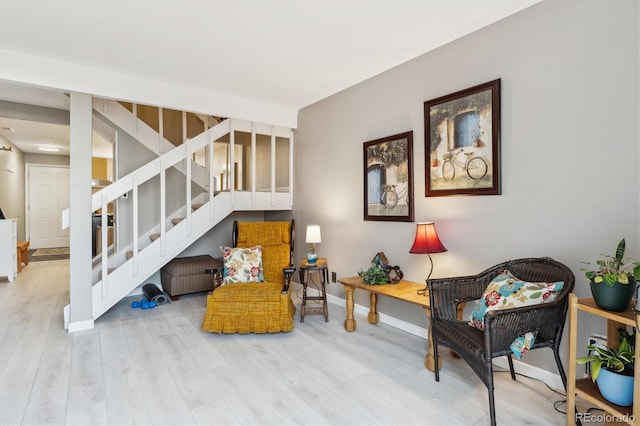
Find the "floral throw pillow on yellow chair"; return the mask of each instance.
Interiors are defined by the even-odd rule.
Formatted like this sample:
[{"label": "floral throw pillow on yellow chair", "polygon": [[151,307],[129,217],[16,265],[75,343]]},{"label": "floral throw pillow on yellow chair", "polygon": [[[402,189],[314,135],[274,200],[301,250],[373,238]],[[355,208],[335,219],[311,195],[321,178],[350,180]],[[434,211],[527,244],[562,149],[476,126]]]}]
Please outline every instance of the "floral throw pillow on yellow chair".
[{"label": "floral throw pillow on yellow chair", "polygon": [[264,282],[262,259],[262,246],[253,246],[255,247],[239,248],[221,247],[223,254],[224,271],[223,274],[223,284],[257,282]]}]

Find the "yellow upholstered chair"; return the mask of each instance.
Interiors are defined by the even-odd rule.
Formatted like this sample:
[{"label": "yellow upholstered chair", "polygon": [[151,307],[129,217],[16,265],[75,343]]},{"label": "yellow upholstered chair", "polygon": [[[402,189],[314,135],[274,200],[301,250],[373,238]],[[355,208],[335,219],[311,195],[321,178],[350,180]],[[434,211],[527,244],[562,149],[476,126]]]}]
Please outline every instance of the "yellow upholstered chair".
[{"label": "yellow upholstered chair", "polygon": [[294,233],[294,220],[290,222],[234,222],[232,238],[234,247],[244,248],[261,246],[264,282],[229,283],[222,285],[223,274],[221,269],[206,270],[214,275],[215,288],[207,297],[207,307],[202,326],[203,331],[222,333],[269,333],[293,330],[294,326],[293,317],[296,310],[290,295],[290,287],[291,277],[295,269],[292,264]]}]

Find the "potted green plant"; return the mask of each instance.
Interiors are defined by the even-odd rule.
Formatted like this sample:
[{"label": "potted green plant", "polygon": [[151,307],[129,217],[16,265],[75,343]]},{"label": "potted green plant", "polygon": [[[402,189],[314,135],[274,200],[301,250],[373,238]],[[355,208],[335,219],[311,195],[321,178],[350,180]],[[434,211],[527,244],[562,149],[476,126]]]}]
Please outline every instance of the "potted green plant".
[{"label": "potted green plant", "polygon": [[[580,268],[585,272],[585,276],[590,282],[591,291],[595,302],[598,306],[604,309],[619,312],[627,309],[635,291],[635,282],[640,279],[640,261],[633,259],[629,259],[625,262],[624,257],[626,244],[624,237],[618,244],[613,255],[609,255],[603,254],[601,259],[596,261],[597,269],[585,268]],[[590,265],[587,261],[582,263]]]},{"label": "potted green plant", "polygon": [[625,335],[622,339],[619,348],[605,347],[601,347],[593,345],[589,345],[590,355],[577,359],[576,362],[580,364],[591,363],[591,378],[597,385],[603,397],[613,403],[622,406],[628,406],[632,405],[633,399],[635,352],[634,347]]}]

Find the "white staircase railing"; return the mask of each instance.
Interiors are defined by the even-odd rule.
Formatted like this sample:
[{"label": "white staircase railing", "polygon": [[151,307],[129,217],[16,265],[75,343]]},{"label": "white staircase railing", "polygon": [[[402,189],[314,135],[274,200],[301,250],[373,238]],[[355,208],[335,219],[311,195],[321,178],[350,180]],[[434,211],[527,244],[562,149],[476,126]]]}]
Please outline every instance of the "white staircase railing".
[{"label": "white staircase railing", "polygon": [[[172,149],[92,195],[92,213],[100,212],[102,249],[99,256],[100,261],[92,290],[92,313],[95,320],[199,238],[234,210],[291,210],[293,205],[293,130],[238,120],[227,119],[182,145]],[[209,188],[215,188],[213,168],[214,160],[213,144],[225,135],[229,135],[230,154],[234,152],[234,131],[251,132],[251,158],[250,167],[251,185],[249,191],[236,191],[232,186],[229,190],[215,194],[212,189],[194,198],[191,193],[193,173],[193,168],[190,160],[193,153],[206,147],[208,156],[206,172]],[[256,187],[256,138],[258,134],[271,136],[271,149],[275,150],[275,137],[285,137],[289,139],[289,152],[288,188],[285,192],[275,187],[276,155],[273,151],[268,163],[271,173],[269,189],[258,191]],[[108,251],[107,225],[108,205],[125,194],[130,194],[132,207],[132,242],[115,254]],[[166,171],[181,162],[185,163],[184,207],[180,210],[184,212],[184,218],[169,227],[174,212],[168,215],[166,211],[167,199]],[[141,246],[140,242],[149,236],[150,230],[145,230],[141,233],[139,228],[140,216],[150,208],[159,209],[161,219],[154,230],[159,234],[152,242]],[[159,178],[160,188],[157,204],[140,209],[140,187],[153,178]],[[232,183],[234,170],[230,168]],[[126,249],[128,256],[122,255]],[[197,207],[194,200],[199,201]]]}]

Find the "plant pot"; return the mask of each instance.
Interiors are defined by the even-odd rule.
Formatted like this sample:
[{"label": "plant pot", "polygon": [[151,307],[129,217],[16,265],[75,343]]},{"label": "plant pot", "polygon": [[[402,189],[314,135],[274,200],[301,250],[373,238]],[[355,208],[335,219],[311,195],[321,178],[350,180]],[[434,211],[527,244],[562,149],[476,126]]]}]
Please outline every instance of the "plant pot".
[{"label": "plant pot", "polygon": [[592,280],[590,283],[591,291],[594,301],[600,308],[611,311],[620,312],[624,311],[628,308],[635,291],[635,282],[630,282],[627,284],[614,283],[613,287],[603,282],[595,284]]},{"label": "plant pot", "polygon": [[633,397],[634,377],[620,374],[602,368],[596,380],[600,392],[605,399],[615,404],[622,406],[631,406],[633,402]]}]

